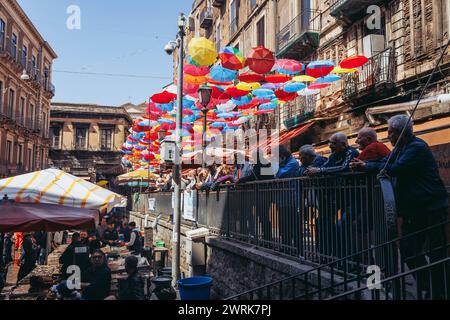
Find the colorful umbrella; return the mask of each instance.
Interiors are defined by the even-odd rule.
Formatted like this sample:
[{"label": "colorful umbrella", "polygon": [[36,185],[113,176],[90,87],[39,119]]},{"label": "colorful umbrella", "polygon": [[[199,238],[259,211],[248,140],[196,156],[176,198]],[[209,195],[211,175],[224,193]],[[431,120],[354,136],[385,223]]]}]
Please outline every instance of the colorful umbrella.
[{"label": "colorful umbrella", "polygon": [[358,69],[356,68],[349,69],[341,68],[340,66],[336,66],[331,73],[334,74],[343,74],[354,73],[358,71]]},{"label": "colorful umbrella", "polygon": [[177,95],[164,90],[163,92],[156,94],[150,97],[151,100],[155,103],[164,104],[169,103],[176,99]]},{"label": "colorful umbrella", "polygon": [[253,90],[252,93],[255,97],[263,97],[272,96],[274,95],[274,91],[273,90],[260,88],[260,89]]},{"label": "colorful umbrella", "polygon": [[275,94],[278,99],[284,101],[290,101],[295,99],[298,95],[296,92],[290,93],[283,91],[285,90],[280,89],[276,91],[275,90]]},{"label": "colorful umbrella", "polygon": [[306,75],[301,75],[299,76],[293,77],[293,79],[292,80],[296,82],[313,82],[317,79],[316,78]]},{"label": "colorful umbrella", "polygon": [[315,89],[313,90],[311,89],[306,88],[302,90],[297,93],[302,96],[307,96],[314,95],[320,93],[320,89]]},{"label": "colorful umbrella", "polygon": [[244,96],[250,93],[249,91],[240,90],[235,87],[227,88],[225,92],[231,97],[236,98]]},{"label": "colorful umbrella", "polygon": [[236,87],[237,88],[240,90],[248,91],[252,91],[257,89],[261,87],[261,84],[257,82],[249,83],[245,82],[241,82],[237,84]]},{"label": "colorful umbrella", "polygon": [[264,81],[264,76],[259,74],[253,73],[251,73],[247,72],[249,73],[245,73],[238,76],[238,78],[240,81],[249,83],[260,82]]},{"label": "colorful umbrella", "polygon": [[307,87],[306,86],[306,85],[302,83],[296,82],[292,83],[289,83],[284,86],[283,89],[286,92],[291,93],[299,91]]},{"label": "colorful umbrella", "polygon": [[291,80],[291,77],[287,75],[279,74],[272,74],[274,75],[269,75],[265,77],[265,81],[267,82],[274,83],[284,83]]},{"label": "colorful umbrella", "polygon": [[210,73],[210,69],[207,67],[198,67],[194,65],[190,64],[186,64],[184,67],[184,74],[185,74],[197,77],[201,76],[205,76],[209,74]]},{"label": "colorful umbrella", "polygon": [[326,60],[317,60],[319,61],[314,61],[308,64],[306,71],[307,75],[317,78],[326,76],[327,75],[334,69],[335,65],[332,61]]},{"label": "colorful umbrella", "polygon": [[233,47],[226,47],[221,50],[221,51],[219,55],[220,60],[223,67],[233,70],[238,70],[244,68],[245,64],[245,58],[241,52],[237,49]]},{"label": "colorful umbrella", "polygon": [[369,60],[368,58],[362,55],[358,55],[350,57],[349,57],[345,59],[340,63],[340,67],[346,69],[358,68],[362,66],[368,62]]},{"label": "colorful umbrella", "polygon": [[211,69],[210,76],[213,80],[220,82],[229,82],[234,80],[237,76],[237,71],[231,70],[223,67],[219,65]]},{"label": "colorful umbrella", "polygon": [[192,38],[188,45],[188,50],[189,54],[194,61],[201,66],[209,66],[215,63],[218,55],[215,45],[213,42],[203,37],[196,38]]},{"label": "colorful umbrella", "polygon": [[316,79],[316,83],[331,83],[339,80],[342,78],[339,76],[334,74],[330,74],[324,77],[321,77]]},{"label": "colorful umbrella", "polygon": [[262,46],[257,46],[259,47],[254,48],[247,59],[246,65],[254,72],[261,74],[267,73],[271,71],[275,63],[275,59],[272,52],[266,48]]},{"label": "colorful umbrella", "polygon": [[276,66],[280,72],[281,73],[283,73],[287,72],[290,74],[295,74],[300,73],[303,69],[303,65],[299,62],[295,60],[289,59],[280,59],[276,61]]},{"label": "colorful umbrella", "polygon": [[184,77],[184,82],[188,84],[195,85],[201,85],[207,82],[208,80],[209,79],[205,76],[194,76],[187,74],[185,74]]},{"label": "colorful umbrella", "polygon": [[237,106],[239,106],[247,104],[251,102],[253,97],[251,97],[253,96],[249,94],[241,97],[233,98],[230,100]]},{"label": "colorful umbrella", "polygon": [[188,95],[194,94],[197,93],[200,86],[198,85],[191,84],[184,82],[183,85],[183,94]]},{"label": "colorful umbrella", "polygon": [[308,86],[308,89],[312,90],[323,89],[328,87],[332,84],[330,83],[312,83],[312,84]]}]

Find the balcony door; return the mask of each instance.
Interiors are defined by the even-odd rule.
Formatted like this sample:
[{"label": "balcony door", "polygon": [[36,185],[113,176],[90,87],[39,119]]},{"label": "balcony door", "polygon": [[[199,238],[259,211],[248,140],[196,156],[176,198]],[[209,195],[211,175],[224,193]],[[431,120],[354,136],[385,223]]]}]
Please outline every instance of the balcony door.
[{"label": "balcony door", "polygon": [[78,150],[85,150],[87,149],[88,135],[88,128],[86,127],[76,127],[75,132],[75,149]]}]

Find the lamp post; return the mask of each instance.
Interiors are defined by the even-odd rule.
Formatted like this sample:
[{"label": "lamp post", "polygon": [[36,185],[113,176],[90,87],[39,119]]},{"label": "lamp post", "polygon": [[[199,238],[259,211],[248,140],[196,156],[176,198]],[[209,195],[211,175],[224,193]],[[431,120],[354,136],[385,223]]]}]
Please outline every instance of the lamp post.
[{"label": "lamp post", "polygon": [[202,146],[202,167],[206,169],[206,150],[207,144],[206,140],[207,124],[207,115],[208,111],[207,107],[211,100],[212,90],[212,88],[206,85],[202,85],[199,89],[199,99],[201,106],[202,104],[203,121],[203,125]]},{"label": "lamp post", "polygon": [[178,19],[178,26],[179,30],[177,36],[177,41],[171,41],[164,49],[166,53],[171,54],[178,48],[178,72],[177,77],[178,81],[177,90],[177,104],[176,127],[176,133],[175,137],[176,147],[174,166],[173,170],[174,192],[174,228],[172,236],[172,285],[175,286],[180,276],[180,243],[181,221],[181,157],[182,135],[183,97],[183,69],[185,52],[184,51],[184,43],[186,23],[186,16],[181,12]]}]

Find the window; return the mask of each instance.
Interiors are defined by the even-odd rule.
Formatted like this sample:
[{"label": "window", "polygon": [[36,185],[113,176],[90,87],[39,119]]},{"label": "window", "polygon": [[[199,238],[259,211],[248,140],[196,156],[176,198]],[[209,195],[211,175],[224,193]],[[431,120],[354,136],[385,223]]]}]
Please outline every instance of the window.
[{"label": "window", "polygon": [[27,65],[28,51],[26,46],[24,45],[22,49],[22,53],[21,62],[22,66],[26,69]]},{"label": "window", "polygon": [[18,59],[17,58],[17,48],[18,40],[17,35],[13,33],[12,35],[12,39],[11,54],[14,60]]},{"label": "window", "polygon": [[219,52],[221,49],[221,24],[219,20],[216,25],[215,39],[216,47],[217,51]]},{"label": "window", "polygon": [[46,66],[44,68],[44,85],[46,90],[50,89],[49,88],[49,68],[50,67]]},{"label": "window", "polygon": [[56,149],[60,149],[61,147],[61,127],[59,126],[53,126],[50,131],[52,144],[52,148]]},{"label": "window", "polygon": [[7,141],[6,148],[6,159],[9,165],[12,161],[12,143],[11,141]]},{"label": "window", "polygon": [[33,104],[30,104],[30,114],[29,121],[28,126],[29,124],[30,129],[34,129],[34,124],[35,120],[34,122],[35,116],[35,108]]},{"label": "window", "polygon": [[33,54],[32,57],[31,61],[32,65],[31,76],[32,76],[34,80],[36,76],[36,70],[37,66],[36,62],[36,58]]},{"label": "window", "polygon": [[19,144],[18,147],[18,164],[19,166],[23,166],[23,145]]},{"label": "window", "polygon": [[75,131],[75,148],[78,149],[87,149],[87,128],[85,127],[77,127]]},{"label": "window", "polygon": [[111,128],[104,128],[102,129],[101,130],[101,150],[112,150],[112,143],[113,129]]},{"label": "window", "polygon": [[21,97],[20,100],[20,107],[19,122],[20,124],[25,125],[25,98]]},{"label": "window", "polygon": [[0,21],[0,51],[4,51],[3,50],[5,47],[5,35],[6,27],[5,23],[1,18]]},{"label": "window", "polygon": [[232,0],[230,6],[230,31],[231,35],[233,35],[237,32],[238,26],[238,12],[237,1],[239,0]]},{"label": "window", "polygon": [[258,1],[254,0],[247,0],[249,1],[249,5],[250,11],[251,13],[256,6],[256,2]]},{"label": "window", "polygon": [[265,46],[265,19],[263,16],[257,23],[257,45],[260,46]]},{"label": "window", "polygon": [[9,95],[8,108],[7,112],[7,116],[11,118],[13,118],[14,107],[15,95],[15,91],[11,89],[10,88]]}]

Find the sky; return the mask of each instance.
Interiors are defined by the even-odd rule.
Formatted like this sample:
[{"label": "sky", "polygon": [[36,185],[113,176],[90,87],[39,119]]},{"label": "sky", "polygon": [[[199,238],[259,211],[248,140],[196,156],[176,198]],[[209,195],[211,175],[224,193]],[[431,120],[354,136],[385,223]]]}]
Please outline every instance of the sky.
[{"label": "sky", "polygon": [[[53,83],[56,87],[56,94],[52,102],[89,103],[108,105],[121,105],[128,102],[137,104],[147,101],[150,95],[161,91],[162,87],[172,82],[173,59],[163,51],[165,43],[176,38],[178,13],[183,12],[188,15],[192,5],[192,0],[121,0],[17,0],[44,38],[59,56],[53,65]],[[150,78],[117,77],[63,73],[57,71],[119,74],[156,77]],[[73,4],[80,9],[80,29],[68,29],[67,22],[77,23],[73,15],[74,11],[67,13],[68,8]]]}]

